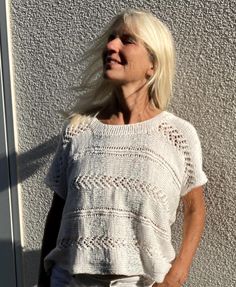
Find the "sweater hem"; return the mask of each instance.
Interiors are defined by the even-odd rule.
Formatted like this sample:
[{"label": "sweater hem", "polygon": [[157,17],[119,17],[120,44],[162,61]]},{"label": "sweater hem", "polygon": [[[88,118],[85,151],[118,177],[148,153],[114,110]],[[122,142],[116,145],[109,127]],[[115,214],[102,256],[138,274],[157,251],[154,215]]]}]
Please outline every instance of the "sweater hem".
[{"label": "sweater hem", "polygon": [[[171,267],[170,261],[164,260],[164,258],[158,257],[155,258],[155,262],[147,260],[144,258],[140,260],[122,260],[123,256],[119,256],[118,254],[110,254],[110,259],[105,258],[101,259],[97,258],[97,262],[93,260],[91,264],[88,259],[91,257],[91,254],[83,253],[79,254],[71,260],[70,253],[72,253],[76,250],[61,250],[56,247],[45,259],[45,270],[50,272],[50,270],[55,264],[62,268],[66,270],[73,275],[86,273],[87,274],[112,275],[110,274],[119,275],[132,276],[137,275],[141,275],[150,279],[158,283],[163,282],[165,276],[168,272]],[[116,263],[118,257],[120,259],[118,263]]]}]

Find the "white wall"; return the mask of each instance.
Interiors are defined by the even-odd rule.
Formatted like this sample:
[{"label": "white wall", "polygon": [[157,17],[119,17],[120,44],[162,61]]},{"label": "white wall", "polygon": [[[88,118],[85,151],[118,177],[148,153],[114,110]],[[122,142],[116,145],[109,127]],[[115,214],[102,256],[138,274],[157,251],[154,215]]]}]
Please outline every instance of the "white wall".
[{"label": "white wall", "polygon": [[[24,223],[23,230],[24,234],[25,270],[25,286],[33,286],[36,282],[39,254],[45,218],[50,204],[51,194],[42,181],[55,147],[57,135],[63,123],[55,111],[70,105],[76,95],[68,89],[76,83],[78,72],[80,68],[78,58],[86,47],[86,42],[93,39],[108,20],[121,9],[127,7],[141,7],[149,9],[167,24],[172,31],[176,42],[177,54],[177,70],[175,86],[175,95],[169,110],[190,121],[197,129],[202,143],[204,162],[204,168],[209,180],[205,192],[208,213],[205,234],[192,268],[189,280],[185,286],[211,287],[220,286],[235,286],[235,228],[235,157],[236,153],[235,138],[235,7],[235,1],[225,0],[174,1],[166,0],[134,1],[70,0],[66,1],[58,0],[11,0],[12,34],[15,67],[15,81],[19,145],[19,167],[22,190]],[[180,218],[173,228],[175,245],[178,244],[180,236]]]}]

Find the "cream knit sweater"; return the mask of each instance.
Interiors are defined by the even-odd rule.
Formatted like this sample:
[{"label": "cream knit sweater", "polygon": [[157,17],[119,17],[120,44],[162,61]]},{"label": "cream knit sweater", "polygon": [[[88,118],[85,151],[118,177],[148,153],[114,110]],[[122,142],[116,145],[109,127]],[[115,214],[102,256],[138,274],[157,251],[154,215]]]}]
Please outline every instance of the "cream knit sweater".
[{"label": "cream knit sweater", "polygon": [[171,266],[171,262],[175,257],[175,252],[171,243],[171,225],[175,220],[180,198],[193,188],[204,184],[208,181],[202,169],[201,145],[195,128],[188,122],[167,111],[163,111],[153,118],[139,123],[124,125],[109,125],[101,122],[95,117],[86,117],[82,120],[76,126],[68,123],[64,125],[56,153],[44,182],[55,192],[65,200],[65,205],[56,248],[49,253],[45,260],[46,271],[55,263],[75,274],[80,273],[106,274],[143,275],[161,283]]}]

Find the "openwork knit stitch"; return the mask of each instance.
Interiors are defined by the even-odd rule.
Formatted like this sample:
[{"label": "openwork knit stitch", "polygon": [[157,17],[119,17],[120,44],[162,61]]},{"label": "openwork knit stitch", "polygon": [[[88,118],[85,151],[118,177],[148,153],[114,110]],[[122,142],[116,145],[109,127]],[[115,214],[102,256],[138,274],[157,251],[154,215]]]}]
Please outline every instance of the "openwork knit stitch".
[{"label": "openwork knit stitch", "polygon": [[183,152],[185,161],[185,169],[184,171],[187,178],[187,186],[189,187],[194,184],[194,179],[195,177],[194,172],[194,168],[192,160],[190,156],[190,147],[188,143],[186,138],[184,138],[183,134],[176,128],[172,126],[168,123],[166,122],[162,122],[159,126],[158,128],[160,132],[162,132],[175,147]]},{"label": "openwork knit stitch", "polygon": [[180,198],[189,192],[195,187],[205,184],[207,180],[206,176],[202,169],[201,145],[196,130],[190,123],[166,111],[149,120],[135,124],[123,125],[105,125],[95,117],[85,117],[76,124],[65,123],[63,128],[55,155],[44,182],[55,192],[66,201],[56,248],[49,253],[45,260],[45,266],[48,271],[55,262],[72,273],[144,275],[157,282],[161,282],[171,266],[171,262],[175,257],[175,252],[171,243],[171,225],[175,220],[176,212]]},{"label": "openwork knit stitch", "polygon": [[81,249],[87,248],[96,250],[98,248],[102,249],[105,248],[107,249],[112,248],[128,248],[131,246],[138,251],[139,251],[140,247],[143,251],[147,252],[150,257],[153,257],[159,255],[158,250],[153,248],[150,246],[141,243],[136,240],[130,241],[128,241],[123,238],[117,238],[105,236],[95,236],[91,237],[80,237],[75,240],[76,239],[67,239],[65,238],[59,241],[58,244],[61,248],[67,248],[73,246],[74,246],[78,249],[83,250]]}]

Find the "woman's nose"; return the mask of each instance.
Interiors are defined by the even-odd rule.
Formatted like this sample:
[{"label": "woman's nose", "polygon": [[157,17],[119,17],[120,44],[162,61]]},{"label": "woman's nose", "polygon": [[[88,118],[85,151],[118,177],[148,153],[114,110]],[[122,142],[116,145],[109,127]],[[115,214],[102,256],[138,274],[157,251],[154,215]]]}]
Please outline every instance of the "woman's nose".
[{"label": "woman's nose", "polygon": [[108,41],[106,46],[107,50],[112,50],[118,52],[122,45],[122,43],[120,39],[118,38],[120,37],[117,37]]}]

